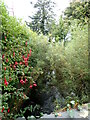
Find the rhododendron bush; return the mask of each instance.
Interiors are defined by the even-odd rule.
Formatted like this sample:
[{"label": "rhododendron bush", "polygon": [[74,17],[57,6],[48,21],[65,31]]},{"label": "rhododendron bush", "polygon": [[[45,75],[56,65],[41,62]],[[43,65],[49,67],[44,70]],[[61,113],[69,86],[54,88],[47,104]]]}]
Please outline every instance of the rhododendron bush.
[{"label": "rhododendron bush", "polygon": [[[31,36],[29,33],[30,32],[31,32],[28,28],[15,18],[9,16],[3,3],[2,4],[2,16],[1,14],[2,20],[2,42],[0,43],[2,48],[2,109],[1,111],[3,115],[3,118],[7,119],[11,119],[16,117],[21,116],[22,112],[20,114],[20,109],[21,109],[23,104],[25,100],[29,99],[30,94],[32,89],[37,89],[38,86],[37,79],[39,75],[39,71],[36,67],[36,63],[35,65],[33,61],[33,57],[34,49],[33,51],[31,44],[30,46],[29,40]],[[35,73],[38,72],[37,74]],[[29,93],[29,97],[28,95]]]}]

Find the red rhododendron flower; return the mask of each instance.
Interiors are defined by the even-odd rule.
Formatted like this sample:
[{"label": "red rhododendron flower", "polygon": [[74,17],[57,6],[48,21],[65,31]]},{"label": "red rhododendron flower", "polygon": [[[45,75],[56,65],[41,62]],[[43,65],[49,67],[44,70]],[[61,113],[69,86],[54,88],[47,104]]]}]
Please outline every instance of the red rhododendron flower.
[{"label": "red rhododendron flower", "polygon": [[3,83],[7,86],[8,84],[8,82]]},{"label": "red rhododendron flower", "polygon": [[31,84],[29,88],[32,89],[33,86]]},{"label": "red rhododendron flower", "polygon": [[13,68],[16,69],[16,66],[14,64]]},{"label": "red rhododendron flower", "polygon": [[24,58],[25,63],[28,59],[26,58]]},{"label": "red rhododendron flower", "polygon": [[0,111],[3,112],[3,110]]},{"label": "red rhododendron flower", "polygon": [[30,48],[30,52],[31,54],[31,50]]},{"label": "red rhododendron flower", "polygon": [[4,107],[1,109],[4,110]]},{"label": "red rhododendron flower", "polygon": [[25,65],[28,66],[28,58],[24,58]]},{"label": "red rhododendron flower", "polygon": [[18,63],[21,65],[22,65],[22,62]]},{"label": "red rhododendron flower", "polygon": [[25,77],[25,82],[26,84],[27,80]]},{"label": "red rhododendron flower", "polygon": [[4,110],[4,106],[1,111],[2,113]]},{"label": "red rhododendron flower", "polygon": [[27,56],[28,57],[31,55],[28,53]]},{"label": "red rhododendron flower", "polygon": [[4,53],[2,56],[2,59],[4,59]]},{"label": "red rhododendron flower", "polygon": [[8,62],[8,58],[7,57],[6,62]]},{"label": "red rhododendron flower", "polygon": [[10,112],[10,108],[8,108],[8,114]]},{"label": "red rhododendron flower", "polygon": [[35,83],[32,85],[35,87],[38,85]]},{"label": "red rhododendron flower", "polygon": [[6,70],[6,67],[3,69]]},{"label": "red rhododendron flower", "polygon": [[27,55],[27,60],[29,60],[29,58],[30,54]]},{"label": "red rhododendron flower", "polygon": [[18,62],[15,62],[15,65],[18,65]]},{"label": "red rhododendron flower", "polygon": [[22,55],[23,59],[25,58],[24,54],[23,57]]},{"label": "red rhododendron flower", "polygon": [[23,85],[25,83],[21,78],[20,83]]},{"label": "red rhododendron flower", "polygon": [[27,60],[29,60],[29,57],[27,57]]},{"label": "red rhododendron flower", "polygon": [[25,65],[28,66],[28,62],[25,62]]},{"label": "red rhododendron flower", "polygon": [[13,56],[15,56],[15,52],[13,52]]},{"label": "red rhododendron flower", "polygon": [[8,83],[6,79],[5,77],[4,81],[4,85],[6,85],[7,87]]}]

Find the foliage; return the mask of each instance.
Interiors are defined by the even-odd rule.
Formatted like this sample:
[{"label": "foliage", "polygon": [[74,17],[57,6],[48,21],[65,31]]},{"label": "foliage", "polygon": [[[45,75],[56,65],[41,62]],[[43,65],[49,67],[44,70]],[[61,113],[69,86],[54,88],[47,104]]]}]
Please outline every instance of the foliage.
[{"label": "foliage", "polygon": [[[88,97],[89,86],[88,85],[89,81],[88,60],[88,29],[87,25],[85,26],[79,26],[77,23],[77,21],[73,21],[70,32],[71,32],[71,41],[68,41],[67,46],[65,48],[58,43],[50,43],[49,47],[48,48],[46,59],[49,61],[50,61],[49,72],[50,70],[49,75],[47,72],[47,74],[49,77],[48,82],[49,80],[49,85],[53,85],[58,87],[60,91],[60,92],[63,96],[67,96],[68,94],[70,97],[71,92],[75,93],[75,96],[78,96],[81,100],[84,96]],[[45,72],[44,73],[45,75]]]},{"label": "foliage", "polygon": [[78,19],[78,22],[81,23],[87,24],[88,20],[89,17],[90,19],[90,10],[89,12],[90,5],[90,1],[86,2],[74,2],[70,3],[70,6],[68,7],[67,8],[64,12],[64,15],[67,17],[65,18],[69,20],[74,19]]},{"label": "foliage", "polygon": [[[1,3],[2,11],[3,11],[1,15],[2,23],[2,27],[1,25],[2,31],[2,41],[0,44],[2,48],[2,96],[3,94],[2,102],[3,106],[1,111],[6,119],[12,119],[16,117],[20,116],[20,109],[21,109],[24,102],[29,99],[30,96],[32,96],[31,93],[35,95],[35,91],[34,94],[32,91],[37,89],[37,79],[40,73],[42,72],[36,66],[36,61],[34,61],[34,57],[35,57],[33,54],[34,51],[32,46],[30,45],[29,44],[30,41],[29,40],[30,38],[33,39],[33,36],[37,38],[37,35],[35,34],[27,28],[25,24],[23,25],[21,21],[22,20],[17,20],[16,18],[12,17],[9,16],[7,11],[4,5],[4,3]],[[34,103],[37,104],[39,103]],[[32,57],[31,55],[32,53]],[[32,102],[32,99],[31,100]]]},{"label": "foliage", "polygon": [[54,19],[54,11],[53,13],[54,2],[53,2],[50,0],[45,0],[47,1],[43,0],[38,0],[34,6],[35,9],[37,9],[36,13],[31,17],[30,17],[32,21],[32,22],[28,24],[28,27],[29,25],[32,30],[37,32],[38,33],[43,33],[44,35],[49,33],[49,32],[51,28],[51,24]]},{"label": "foliage", "polygon": [[52,26],[51,33],[53,38],[55,38],[55,41],[58,42],[59,41],[60,42],[64,42],[65,43],[67,35],[69,31],[69,26],[67,22],[67,21],[64,20],[62,16],[60,16],[59,23],[55,24],[57,23],[53,23]]},{"label": "foliage", "polygon": [[87,92],[88,88],[89,77],[88,74],[89,76],[88,65],[88,28],[87,30],[88,26],[87,25],[82,27],[80,27],[80,26],[76,24],[76,20],[75,22],[73,22],[71,29],[72,38],[70,39],[72,39],[70,43],[69,42],[65,50],[66,55],[68,63],[68,64],[67,68],[71,71],[70,76],[72,77],[68,80],[70,80],[71,78],[72,82],[71,86],[73,86],[73,90],[75,90],[76,95],[78,95],[80,97],[84,95],[88,95],[88,90]]}]

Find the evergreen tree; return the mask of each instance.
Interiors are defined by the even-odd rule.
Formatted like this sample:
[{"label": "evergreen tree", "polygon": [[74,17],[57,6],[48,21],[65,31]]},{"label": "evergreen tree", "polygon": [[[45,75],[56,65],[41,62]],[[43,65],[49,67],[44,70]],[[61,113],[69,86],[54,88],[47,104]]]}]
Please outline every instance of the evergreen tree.
[{"label": "evergreen tree", "polygon": [[41,33],[45,34],[43,35],[48,34],[49,30],[50,32],[52,22],[54,19],[55,13],[54,15],[53,9],[55,5],[55,3],[50,0],[38,0],[36,4],[34,4],[34,8],[38,9],[37,10],[37,12],[31,17],[30,15],[30,17],[32,21],[32,22],[27,25],[34,31],[39,32],[37,33]]}]

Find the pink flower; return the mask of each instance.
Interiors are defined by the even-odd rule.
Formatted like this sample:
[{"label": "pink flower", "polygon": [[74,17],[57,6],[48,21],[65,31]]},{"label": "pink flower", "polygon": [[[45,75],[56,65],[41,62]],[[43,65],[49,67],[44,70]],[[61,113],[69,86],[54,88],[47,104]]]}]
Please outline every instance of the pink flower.
[{"label": "pink flower", "polygon": [[28,62],[25,62],[25,65],[28,66]]},{"label": "pink flower", "polygon": [[3,112],[3,110],[0,111]]},{"label": "pink flower", "polygon": [[7,57],[6,62],[8,62],[8,58]]},{"label": "pink flower", "polygon": [[29,55],[31,54],[27,54],[27,57],[31,56]]},{"label": "pink flower", "polygon": [[30,52],[31,54],[31,50],[30,48]]},{"label": "pink flower", "polygon": [[29,88],[32,89],[33,86],[31,84]]},{"label": "pink flower", "polygon": [[18,65],[18,62],[15,62],[15,65]]},{"label": "pink flower", "polygon": [[4,85],[6,85],[7,87],[8,83],[6,80],[6,77],[4,80]]},{"label": "pink flower", "polygon": [[13,56],[15,56],[15,52],[13,52]]},{"label": "pink flower", "polygon": [[32,85],[35,87],[38,85],[35,83]]},{"label": "pink flower", "polygon": [[4,110],[4,106],[1,111],[2,113]]},{"label": "pink flower", "polygon": [[3,69],[6,70],[6,67]]},{"label": "pink flower", "polygon": [[3,84],[7,86],[8,84],[8,82],[6,82]]},{"label": "pink flower", "polygon": [[27,60],[29,60],[29,58],[30,54],[27,55]]},{"label": "pink flower", "polygon": [[28,59],[26,58],[24,58],[25,63]]},{"label": "pink flower", "polygon": [[22,62],[18,63],[21,65],[22,65]]},{"label": "pink flower", "polygon": [[2,59],[4,59],[4,53],[2,56]]},{"label": "pink flower", "polygon": [[8,114],[10,112],[10,108],[8,108]]},{"label": "pink flower", "polygon": [[25,82],[26,84],[27,80],[25,77]]},{"label": "pink flower", "polygon": [[24,82],[21,78],[20,82],[23,86]]},{"label": "pink flower", "polygon": [[13,68],[16,69],[16,66],[14,64]]},{"label": "pink flower", "polygon": [[23,57],[22,55],[23,59],[25,58],[24,54]]},{"label": "pink flower", "polygon": [[29,60],[29,57],[27,57],[27,60]]},{"label": "pink flower", "polygon": [[24,62],[27,67],[28,65],[28,58],[24,58]]}]

